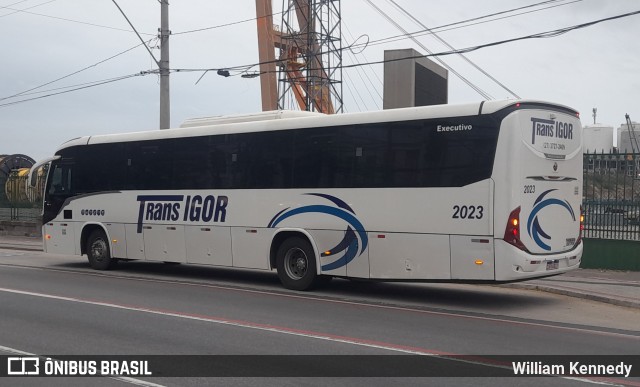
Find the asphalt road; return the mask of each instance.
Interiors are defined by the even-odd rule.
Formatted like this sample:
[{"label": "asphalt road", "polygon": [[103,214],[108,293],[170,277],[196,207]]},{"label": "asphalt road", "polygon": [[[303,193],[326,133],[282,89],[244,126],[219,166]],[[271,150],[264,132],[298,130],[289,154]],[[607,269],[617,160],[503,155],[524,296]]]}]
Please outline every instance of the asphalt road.
[{"label": "asphalt road", "polygon": [[[488,355],[640,355],[640,313],[636,310],[538,292],[489,286],[382,283],[364,283],[335,279],[324,289],[303,293],[284,290],[273,273],[193,266],[138,262],[123,263],[116,271],[97,272],[90,269],[85,259],[0,249],[0,354],[73,355],[404,355],[408,354],[473,355],[481,359]],[[571,386],[604,382],[640,386],[638,379],[548,378],[290,378],[166,378],[162,377],[14,379],[0,385],[188,385],[427,385],[562,385]],[[480,360],[481,366],[489,368],[496,366]]]}]

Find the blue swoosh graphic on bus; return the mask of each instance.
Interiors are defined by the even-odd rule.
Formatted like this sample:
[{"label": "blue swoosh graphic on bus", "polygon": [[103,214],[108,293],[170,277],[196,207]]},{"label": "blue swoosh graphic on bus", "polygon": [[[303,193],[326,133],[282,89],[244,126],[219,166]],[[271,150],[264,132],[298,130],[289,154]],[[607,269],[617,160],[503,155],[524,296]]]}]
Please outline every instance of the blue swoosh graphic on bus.
[{"label": "blue swoosh graphic on bus", "polygon": [[297,215],[309,213],[317,213],[330,215],[343,220],[348,223],[344,238],[334,247],[321,253],[321,258],[328,257],[332,257],[344,251],[344,255],[334,262],[328,263],[321,266],[321,270],[333,270],[342,267],[346,265],[358,256],[363,254],[367,247],[368,243],[368,237],[361,222],[356,218],[355,213],[345,202],[338,198],[325,194],[310,193],[305,195],[311,195],[321,197],[330,201],[339,207],[334,207],[326,205],[310,205],[292,209],[288,208],[281,211],[272,218],[268,225],[269,228],[273,228],[286,219]]},{"label": "blue swoosh graphic on bus", "polygon": [[551,237],[542,229],[537,216],[540,211],[549,206],[558,205],[566,209],[569,213],[574,221],[576,220],[575,214],[568,201],[554,198],[543,199],[547,194],[557,189],[553,189],[544,192],[536,199],[534,208],[532,210],[527,221],[527,230],[530,237],[535,241],[538,246],[547,251],[551,251],[551,246],[541,239],[543,238],[550,241]]},{"label": "blue swoosh graphic on bus", "polygon": [[339,207],[344,209],[354,214],[355,214],[355,211],[346,203],[342,200],[336,197],[330,195],[318,193],[309,193],[305,195],[311,195],[321,197],[331,201]]},{"label": "blue swoosh graphic on bus", "polygon": [[326,252],[321,253],[321,257],[332,256],[344,250],[345,254],[339,259],[332,263],[321,266],[323,270],[331,270],[336,269],[345,265],[356,257],[359,245],[357,237],[352,228],[348,226],[343,240],[334,247]]}]

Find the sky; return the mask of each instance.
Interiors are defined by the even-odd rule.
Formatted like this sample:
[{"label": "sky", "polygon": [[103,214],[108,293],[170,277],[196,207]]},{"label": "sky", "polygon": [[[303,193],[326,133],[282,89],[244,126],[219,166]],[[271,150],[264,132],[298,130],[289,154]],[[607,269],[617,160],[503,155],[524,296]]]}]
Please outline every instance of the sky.
[{"label": "sky", "polygon": [[[130,76],[156,69],[155,63],[112,0],[0,0],[0,69],[0,154],[25,154],[37,160],[51,156],[63,142],[80,136],[159,129],[159,77],[154,74]],[[597,107],[597,122],[618,128],[627,112],[635,122],[640,120],[640,13],[571,31],[556,37],[522,40],[493,46],[466,53],[466,57],[521,98],[562,103],[580,111],[583,125],[593,124],[592,109]],[[543,2],[539,0],[468,0],[446,1],[424,0],[394,0],[417,20],[437,32],[439,37],[458,50],[577,25],[640,10],[638,0],[560,0],[446,28],[437,27]],[[258,63],[256,20],[242,21],[255,18],[255,3],[251,0],[218,1],[204,0],[170,1],[170,69],[216,69]],[[171,73],[171,127],[177,127],[188,118],[257,112],[261,110],[259,78],[222,77],[213,72],[182,72]],[[427,53],[412,39],[396,39],[380,45],[375,41],[403,34],[365,0],[342,0],[342,47],[353,46],[352,50],[343,50],[343,64],[348,65],[382,60],[384,50],[411,48]],[[342,75],[345,112],[381,110],[383,64],[345,68]],[[159,59],[156,36],[160,21],[160,3],[156,0],[115,0],[145,41],[151,40],[152,52]],[[439,57],[493,99],[515,98],[509,92],[457,55]],[[487,99],[450,72],[449,77],[449,104],[476,102]],[[387,0],[370,0],[383,12],[408,32],[424,30]],[[451,50],[430,34],[416,37],[420,44],[435,54]],[[128,78],[53,96],[44,96],[69,89],[64,88],[124,77]],[[282,2],[275,0],[273,4],[275,14],[282,10]],[[233,25],[210,28],[239,21]]]}]

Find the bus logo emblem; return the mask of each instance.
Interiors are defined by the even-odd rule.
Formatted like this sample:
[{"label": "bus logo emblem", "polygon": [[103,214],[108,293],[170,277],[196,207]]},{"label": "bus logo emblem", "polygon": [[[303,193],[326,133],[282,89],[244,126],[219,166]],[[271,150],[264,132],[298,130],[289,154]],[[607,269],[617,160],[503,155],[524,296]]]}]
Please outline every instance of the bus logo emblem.
[{"label": "bus logo emblem", "polygon": [[537,198],[527,221],[527,231],[529,235],[539,247],[547,251],[551,251],[551,246],[541,239],[543,238],[549,241],[552,239],[542,228],[539,222],[538,213],[545,208],[552,205],[558,205],[566,209],[569,213],[574,221],[576,221],[575,214],[568,201],[554,198],[548,198],[543,200],[545,196],[556,189],[552,189],[544,192]]},{"label": "bus logo emblem", "polygon": [[345,252],[339,259],[325,263],[321,263],[321,270],[326,271],[333,270],[342,267],[346,265],[358,256],[362,255],[366,249],[368,244],[368,237],[361,222],[358,220],[354,211],[350,206],[340,199],[331,195],[316,193],[307,193],[306,195],[321,197],[333,203],[335,206],[325,205],[311,205],[294,208],[286,208],[274,216],[268,224],[268,228],[274,228],[284,220],[297,215],[310,213],[325,214],[344,220],[347,224],[344,237],[335,247],[328,249],[322,249],[321,258],[340,256],[340,253]]}]

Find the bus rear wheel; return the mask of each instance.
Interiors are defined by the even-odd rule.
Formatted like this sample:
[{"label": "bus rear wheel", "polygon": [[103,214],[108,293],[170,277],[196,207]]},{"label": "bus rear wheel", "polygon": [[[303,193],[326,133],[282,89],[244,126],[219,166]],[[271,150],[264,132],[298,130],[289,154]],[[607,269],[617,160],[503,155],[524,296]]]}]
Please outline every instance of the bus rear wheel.
[{"label": "bus rear wheel", "polygon": [[295,290],[309,290],[316,286],[319,282],[314,251],[311,245],[306,239],[299,237],[292,237],[285,240],[280,246],[277,251],[276,260],[276,267],[279,278],[285,288]]},{"label": "bus rear wheel", "polygon": [[88,239],[86,249],[89,262],[92,268],[98,270],[107,270],[115,266],[116,260],[111,257],[109,243],[106,234],[101,230],[97,230],[92,232]]}]

